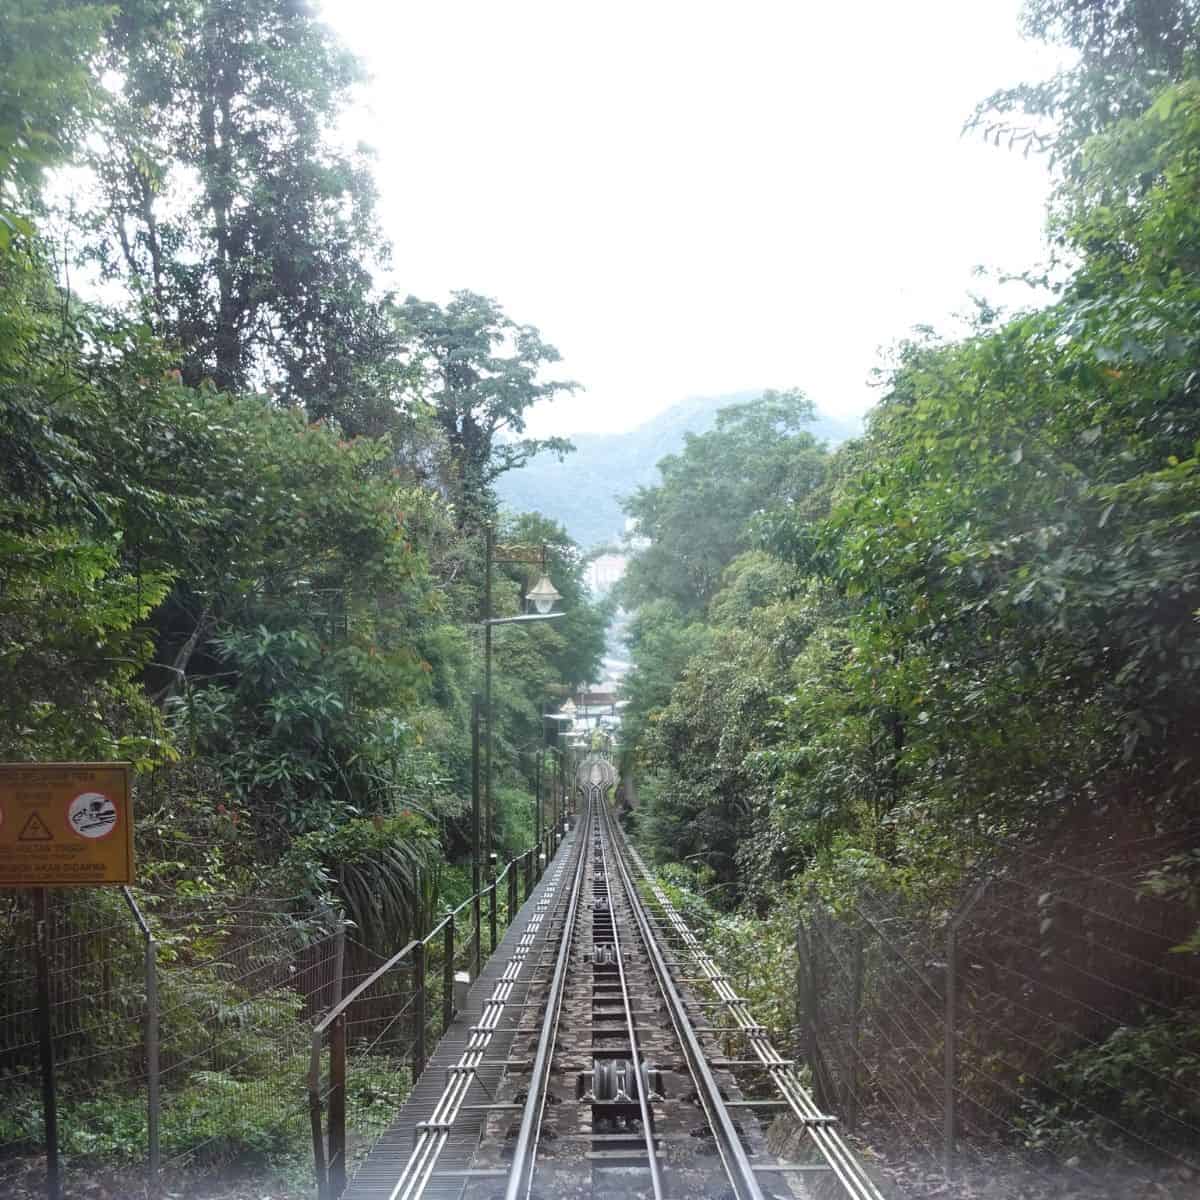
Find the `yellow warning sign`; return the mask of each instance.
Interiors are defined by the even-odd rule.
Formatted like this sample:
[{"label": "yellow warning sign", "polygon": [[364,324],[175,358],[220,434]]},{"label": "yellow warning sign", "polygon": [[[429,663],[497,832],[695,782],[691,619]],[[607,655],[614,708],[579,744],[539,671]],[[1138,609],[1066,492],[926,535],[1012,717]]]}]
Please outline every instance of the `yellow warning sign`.
[{"label": "yellow warning sign", "polygon": [[0,763],[0,887],[116,885],[133,883],[133,843],[128,764],[98,763]]}]

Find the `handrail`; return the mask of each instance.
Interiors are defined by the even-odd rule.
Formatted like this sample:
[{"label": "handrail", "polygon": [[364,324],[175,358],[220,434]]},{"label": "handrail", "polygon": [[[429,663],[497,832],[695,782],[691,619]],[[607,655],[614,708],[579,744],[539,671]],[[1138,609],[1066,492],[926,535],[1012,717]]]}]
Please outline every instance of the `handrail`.
[{"label": "handrail", "polygon": [[428,945],[435,935],[443,930],[448,921],[493,890],[515,864],[534,852],[532,848],[511,859],[493,881],[470,896],[449,913],[422,938],[412,940],[373,972],[334,1007],[313,1028],[313,1033],[322,1033],[328,1030],[334,1019],[367,988],[392,969],[419,944]]},{"label": "handrail", "polygon": [[423,943],[417,939],[410,942],[358,985],[325,1015],[313,1028],[314,1035],[323,1034],[343,1011],[368,988],[391,969],[418,945]]},{"label": "handrail", "polygon": [[[515,917],[520,869],[524,866],[526,900],[530,895],[531,880],[541,846],[532,846],[511,858],[491,880],[442,917],[424,937],[412,939],[331,1006],[312,1027],[308,1081],[309,1105],[315,1169],[320,1200],[335,1200],[346,1184],[346,1099],[347,1011],[372,988],[397,967],[413,971],[413,995],[396,1016],[401,1016],[415,1004],[417,1030],[412,1048],[413,1079],[420,1075],[426,1063],[425,1030],[429,949],[440,934],[447,944],[441,967],[443,1034],[453,1018],[452,990],[456,917],[472,908],[471,935],[466,944],[474,947],[475,971],[480,969],[483,930],[479,916],[486,903],[493,952],[497,943],[497,915],[501,881],[508,880],[508,921]],[[321,1080],[323,1055],[327,1046],[331,1053],[330,1068],[328,1155],[324,1145]]]}]

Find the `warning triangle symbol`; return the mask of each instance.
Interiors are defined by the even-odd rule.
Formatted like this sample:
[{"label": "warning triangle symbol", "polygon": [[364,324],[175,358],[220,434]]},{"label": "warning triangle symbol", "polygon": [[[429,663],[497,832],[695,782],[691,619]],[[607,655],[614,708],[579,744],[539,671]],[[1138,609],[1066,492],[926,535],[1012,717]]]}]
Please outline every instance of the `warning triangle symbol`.
[{"label": "warning triangle symbol", "polygon": [[48,841],[53,840],[53,835],[36,810],[31,814],[18,835],[18,841]]}]

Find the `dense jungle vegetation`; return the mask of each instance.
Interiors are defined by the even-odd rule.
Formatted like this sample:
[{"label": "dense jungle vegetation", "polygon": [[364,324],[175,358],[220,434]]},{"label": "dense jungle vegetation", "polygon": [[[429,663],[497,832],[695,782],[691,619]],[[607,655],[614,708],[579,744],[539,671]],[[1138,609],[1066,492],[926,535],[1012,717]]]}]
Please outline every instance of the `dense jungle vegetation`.
[{"label": "dense jungle vegetation", "polygon": [[[663,868],[711,907],[729,952],[781,1023],[789,1020],[795,920],[813,900],[847,913],[865,884],[895,905],[945,913],[977,864],[1004,846],[1111,845],[1190,825],[1197,818],[1200,574],[1200,7],[1182,2],[1035,0],[1026,7],[1027,32],[1067,48],[1071,63],[1049,82],[1019,86],[984,99],[965,129],[1013,152],[1049,155],[1056,183],[1048,214],[1048,263],[1027,275],[1029,307],[1005,313],[978,302],[968,335],[949,339],[921,329],[896,345],[878,377],[880,396],[863,436],[831,453],[805,429],[814,410],[802,393],[785,391],[726,408],[714,429],[691,438],[625,506],[650,544],[636,553],[620,589],[632,613],[626,756],[640,787],[636,829]],[[1195,905],[1200,898],[1200,856],[1194,836],[1148,872],[1144,887]],[[1168,1068],[1170,1056],[1148,1020],[1140,1049],[1078,1063],[1076,1078],[1111,1082],[1138,1060]],[[1196,935],[1179,952],[1200,952]]]},{"label": "dense jungle vegetation", "polygon": [[1071,46],[1079,60],[1049,83],[1007,90],[984,101],[967,126],[999,144],[1051,155],[1058,182],[1048,217],[1052,260],[1029,276],[1030,309],[1007,314],[978,303],[969,337],[948,341],[924,330],[894,347],[865,436],[831,454],[805,429],[814,409],[801,392],[776,392],[723,410],[713,431],[693,436],[625,506],[650,545],[634,555],[621,595],[634,612],[627,740],[648,777],[643,833],[663,861],[689,860],[736,897],[767,908],[784,884],[866,870],[921,879],[955,877],[980,836],[1035,835],[1049,824],[1107,810],[1132,823],[1183,820],[1196,814],[1200,473],[1200,278],[1195,260],[1200,221],[1200,12],[1194,5],[1038,0],[1026,12],[1031,32]]},{"label": "dense jungle vegetation", "polygon": [[[529,845],[543,710],[596,676],[610,613],[586,593],[583,553],[547,515],[500,513],[496,482],[540,452],[569,453],[566,441],[525,436],[528,408],[576,386],[553,376],[558,351],[492,299],[464,290],[444,305],[379,289],[389,250],[377,224],[369,155],[336,135],[361,70],[302,3],[285,0],[0,1],[0,760],[131,760],[137,768],[139,884],[150,892],[336,899],[377,944],[393,948],[444,899],[463,895],[469,836],[470,695],[480,687],[484,527],[507,543],[548,546],[564,619],[496,637],[497,845],[503,854]],[[640,800],[630,827],[738,956],[760,956],[764,1011],[783,1026],[793,919],[810,897],[850,907],[858,881],[937,907],[995,845],[1049,841],[1072,829],[1187,829],[1200,801],[1200,10],[1194,0],[1030,0],[1027,29],[1074,55],[1056,78],[985,98],[966,129],[1013,151],[1049,155],[1057,182],[1048,214],[1049,262],[1027,274],[1027,309],[975,308],[967,337],[921,330],[894,346],[865,435],[832,453],[810,433],[814,406],[800,390],[778,390],[727,407],[625,502],[639,535],[619,598],[632,614],[623,755]],[[1148,887],[1200,905],[1200,850],[1161,861]],[[496,566],[496,613],[518,612],[527,568]]]},{"label": "dense jungle vegetation", "polygon": [[[266,1],[185,5],[153,0],[108,6],[42,0],[6,0],[0,42],[0,553],[4,565],[0,597],[0,757],[16,760],[132,759],[142,780],[167,773],[139,809],[140,880],[145,887],[322,895],[332,888],[352,910],[386,896],[392,941],[417,918],[439,863],[462,863],[469,829],[470,692],[479,689],[484,524],[499,522],[493,483],[538,450],[571,447],[522,437],[527,407],[575,385],[542,377],[558,352],[487,297],[461,291],[446,306],[380,293],[373,280],[388,251],[375,221],[369,158],[333,134],[360,70],[304,5]],[[499,541],[546,546],[566,617],[496,641],[497,834],[500,851],[524,848],[532,835],[532,763],[542,744],[542,709],[594,674],[607,619],[582,588],[582,555],[555,523],[533,513],[505,516]],[[495,567],[495,614],[517,612],[529,567]]]}]

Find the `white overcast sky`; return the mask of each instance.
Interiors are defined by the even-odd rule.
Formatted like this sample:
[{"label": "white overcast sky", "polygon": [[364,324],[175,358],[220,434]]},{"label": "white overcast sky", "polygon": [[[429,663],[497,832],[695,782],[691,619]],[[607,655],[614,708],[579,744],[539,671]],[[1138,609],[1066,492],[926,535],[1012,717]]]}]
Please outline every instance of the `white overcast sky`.
[{"label": "white overcast sky", "polygon": [[395,247],[392,283],[400,292],[443,301],[458,287],[489,294],[515,319],[536,325],[565,356],[560,369],[587,389],[534,415],[534,433],[630,428],[682,397],[762,387],[800,387],[830,414],[859,415],[874,401],[866,382],[880,350],[920,322],[946,327],[972,291],[989,290],[970,273],[977,264],[1020,270],[1039,260],[1047,180],[1041,164],[959,135],[965,115],[994,88],[1050,74],[1055,56],[1017,35],[1018,0],[866,0],[846,5],[787,0],[322,0],[323,17],[366,63],[373,78],[353,127],[376,151],[382,222]]}]

